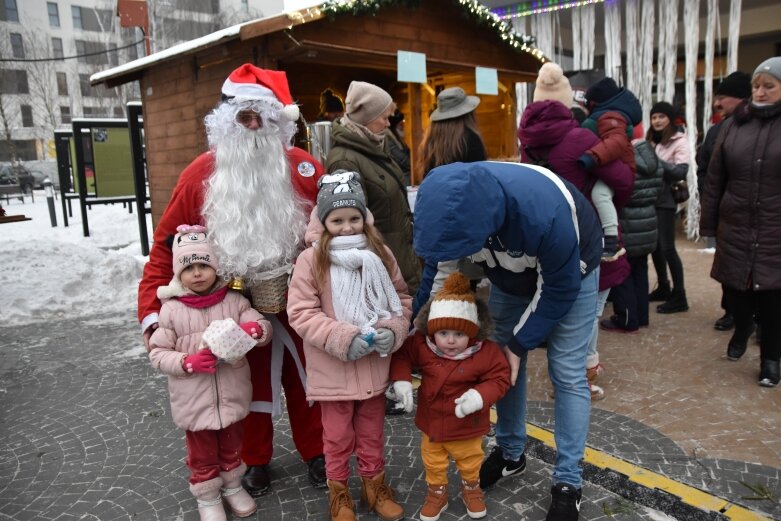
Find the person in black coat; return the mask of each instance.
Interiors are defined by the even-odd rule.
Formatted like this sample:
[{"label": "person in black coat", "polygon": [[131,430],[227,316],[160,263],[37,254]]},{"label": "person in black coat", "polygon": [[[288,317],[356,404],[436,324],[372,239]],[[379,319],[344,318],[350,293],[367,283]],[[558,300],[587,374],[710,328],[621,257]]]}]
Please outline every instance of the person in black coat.
[{"label": "person in black coat", "polygon": [[[736,107],[744,100],[751,97],[751,76],[745,72],[736,71],[727,76],[715,90],[714,105],[715,112],[721,116],[722,120],[710,128],[697,152],[696,158],[698,170],[698,190],[701,195],[704,190],[707,172],[715,143],[719,132],[727,119],[731,117]],[[734,326],[734,315],[725,296],[724,286],[722,286],[721,306],[724,311],[724,315],[715,321],[714,328],[721,331],[731,330]],[[715,247],[715,238],[707,238],[708,247]]]}]

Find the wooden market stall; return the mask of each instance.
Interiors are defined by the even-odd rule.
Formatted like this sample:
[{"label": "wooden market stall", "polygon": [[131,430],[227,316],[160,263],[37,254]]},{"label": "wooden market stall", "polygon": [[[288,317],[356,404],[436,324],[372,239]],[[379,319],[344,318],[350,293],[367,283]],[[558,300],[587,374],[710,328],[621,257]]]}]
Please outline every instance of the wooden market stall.
[{"label": "wooden market stall", "polygon": [[[182,169],[206,147],[203,119],[219,100],[221,84],[233,69],[248,61],[260,67],[287,71],[291,91],[307,121],[313,121],[318,113],[320,92],[329,87],[343,96],[352,80],[369,81],[389,91],[406,117],[407,140],[414,153],[440,89],[459,85],[469,94],[475,94],[475,66],[497,69],[499,92],[497,96],[482,96],[477,112],[478,123],[491,158],[508,157],[517,155],[514,82],[533,82],[544,58],[540,52],[517,39],[484,8],[472,0],[426,0],[397,2],[377,0],[360,4],[377,12],[367,13],[317,7],[243,23],[91,76],[92,83],[112,87],[139,79],[142,99],[148,175],[153,218],[157,222]],[[401,83],[397,81],[397,49],[426,54],[427,84]]]}]

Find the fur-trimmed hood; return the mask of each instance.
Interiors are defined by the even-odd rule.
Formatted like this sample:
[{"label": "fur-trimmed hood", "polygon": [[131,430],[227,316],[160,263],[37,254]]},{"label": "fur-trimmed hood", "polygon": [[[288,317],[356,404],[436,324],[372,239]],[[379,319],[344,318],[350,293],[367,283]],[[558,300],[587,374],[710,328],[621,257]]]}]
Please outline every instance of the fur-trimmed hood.
[{"label": "fur-trimmed hood", "polygon": [[[182,284],[180,280],[175,276],[167,286],[159,286],[157,290],[157,297],[163,302],[170,299],[187,295],[196,295],[196,293],[191,290],[186,289]],[[228,284],[228,281],[218,277],[217,281],[212,289],[211,293],[215,292]]]},{"label": "fur-trimmed hood", "polygon": [[[487,304],[481,298],[475,298],[475,304],[477,308],[480,327],[478,334],[475,338],[480,341],[488,339],[495,332],[495,325],[488,308]],[[430,298],[420,310],[414,321],[415,328],[424,335],[428,337],[428,319],[433,298]]]}]

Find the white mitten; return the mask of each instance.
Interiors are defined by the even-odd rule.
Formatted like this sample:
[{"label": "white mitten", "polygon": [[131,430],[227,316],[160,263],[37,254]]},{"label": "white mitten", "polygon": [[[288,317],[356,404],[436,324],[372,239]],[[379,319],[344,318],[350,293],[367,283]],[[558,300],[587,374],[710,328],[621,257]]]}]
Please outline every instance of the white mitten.
[{"label": "white mitten", "polygon": [[459,418],[463,418],[468,415],[481,410],[483,407],[483,402],[482,397],[479,392],[474,389],[469,389],[454,401],[456,405],[455,410],[455,415]]},{"label": "white mitten", "polygon": [[406,412],[408,413],[412,411],[414,406],[412,383],[408,381],[396,381],[392,385],[396,401],[402,404]]}]

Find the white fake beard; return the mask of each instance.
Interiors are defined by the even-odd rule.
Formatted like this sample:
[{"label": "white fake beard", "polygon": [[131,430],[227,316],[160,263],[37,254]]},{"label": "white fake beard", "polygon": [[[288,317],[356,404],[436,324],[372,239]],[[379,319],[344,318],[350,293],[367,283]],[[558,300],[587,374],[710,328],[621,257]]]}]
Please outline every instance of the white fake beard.
[{"label": "white fake beard", "polygon": [[278,134],[264,135],[263,131],[253,131],[241,127],[240,131],[232,130],[230,137],[214,144],[215,170],[206,183],[206,191],[202,213],[209,230],[209,237],[220,263],[218,274],[224,277],[240,276],[250,281],[261,272],[292,263],[301,249],[306,225],[305,205],[294,192],[284,145]]}]

